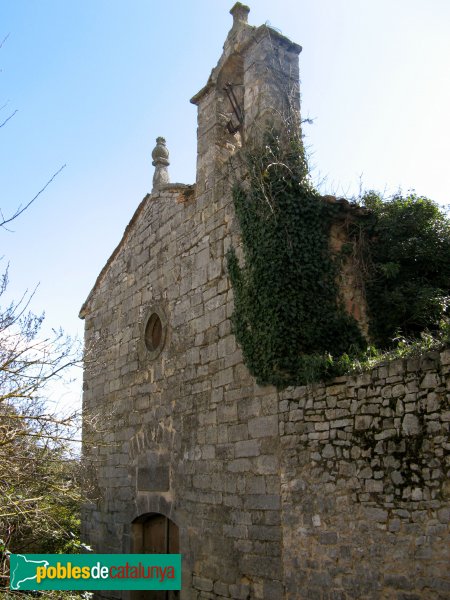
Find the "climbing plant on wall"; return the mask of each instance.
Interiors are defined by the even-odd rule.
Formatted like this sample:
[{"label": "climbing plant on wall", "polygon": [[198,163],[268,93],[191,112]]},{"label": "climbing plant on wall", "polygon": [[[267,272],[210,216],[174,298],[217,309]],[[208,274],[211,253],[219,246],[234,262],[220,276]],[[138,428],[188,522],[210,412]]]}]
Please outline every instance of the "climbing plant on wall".
[{"label": "climbing plant on wall", "polygon": [[228,256],[228,268],[234,291],[235,310],[233,320],[235,334],[242,349],[246,364],[259,383],[278,386],[297,385],[326,378],[343,372],[348,364],[350,356],[361,351],[365,342],[354,319],[346,313],[339,299],[337,287],[337,265],[329,250],[329,235],[333,214],[339,207],[322,202],[310,181],[306,162],[299,141],[294,139],[288,145],[280,143],[280,138],[272,134],[258,149],[247,152],[245,158],[248,181],[235,186],[233,193],[235,208],[242,235],[243,262],[239,262],[235,249],[230,249]]},{"label": "climbing plant on wall", "polygon": [[[427,349],[450,342],[450,220],[443,210],[430,199],[411,194],[404,197],[398,194],[385,202],[376,192],[367,192],[361,199],[370,212],[367,218],[349,230],[355,243],[346,244],[341,254],[333,256],[330,251],[330,227],[341,206],[324,202],[310,182],[307,165],[299,141],[281,142],[279,137],[271,134],[260,147],[245,153],[246,180],[235,185],[233,192],[234,204],[242,235],[242,260],[238,259],[235,249],[231,248],[228,254],[229,275],[234,289],[235,307],[233,318],[234,331],[249,369],[259,383],[284,387],[326,379],[378,357],[384,358],[383,350],[405,350],[405,337],[413,341],[410,346],[415,351],[421,347],[420,339],[425,340]],[[369,313],[369,349],[354,319],[344,311],[337,286],[339,263],[346,249],[357,247],[360,256]]]}]

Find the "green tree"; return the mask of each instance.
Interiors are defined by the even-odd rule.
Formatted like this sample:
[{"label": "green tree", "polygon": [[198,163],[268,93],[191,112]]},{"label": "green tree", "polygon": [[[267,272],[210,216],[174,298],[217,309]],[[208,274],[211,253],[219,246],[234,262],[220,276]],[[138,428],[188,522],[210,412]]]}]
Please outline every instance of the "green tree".
[{"label": "green tree", "polygon": [[369,274],[366,286],[370,317],[370,335],[375,344],[383,348],[395,346],[394,337],[416,338],[425,330],[435,331],[442,319],[447,315],[450,296],[450,220],[444,211],[432,200],[412,193],[405,196],[398,194],[384,202],[376,192],[368,192],[363,197],[363,203],[374,213],[369,233],[367,247]]}]

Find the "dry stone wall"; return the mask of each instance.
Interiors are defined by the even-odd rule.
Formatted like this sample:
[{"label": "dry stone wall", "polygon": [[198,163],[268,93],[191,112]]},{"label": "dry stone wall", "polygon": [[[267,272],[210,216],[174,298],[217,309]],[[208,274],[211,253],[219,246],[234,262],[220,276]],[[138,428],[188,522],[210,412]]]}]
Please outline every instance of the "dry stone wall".
[{"label": "dry stone wall", "polygon": [[448,506],[449,394],[450,350],[407,360],[398,360],[357,376],[337,378],[332,384],[301,388],[280,394],[280,418],[283,542],[283,552],[287,598],[323,598],[323,589],[329,590],[331,598],[387,598],[404,599],[449,597],[450,587],[447,567],[449,563],[448,524],[450,515]]}]

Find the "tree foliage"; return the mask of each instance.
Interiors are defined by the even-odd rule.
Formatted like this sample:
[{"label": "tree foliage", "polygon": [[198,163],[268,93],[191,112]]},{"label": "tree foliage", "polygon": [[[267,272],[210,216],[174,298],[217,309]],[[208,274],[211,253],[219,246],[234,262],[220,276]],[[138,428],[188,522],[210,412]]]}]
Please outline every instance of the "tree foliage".
[{"label": "tree foliage", "polygon": [[[2,445],[0,452],[2,463],[0,470],[0,491],[3,501],[0,510],[0,534],[2,539],[3,551],[36,553],[70,552],[77,548],[77,542],[79,535],[79,507],[81,496],[79,483],[80,473],[79,463],[67,455],[67,449],[56,441],[44,440],[27,435],[28,431],[23,427],[22,436],[17,436],[14,442]],[[10,414],[2,419],[2,430],[9,429],[10,433],[18,427],[14,420],[15,416],[11,410]]]},{"label": "tree foliage", "polygon": [[393,347],[397,337],[416,338],[425,330],[436,331],[440,322],[447,315],[450,296],[450,220],[443,210],[430,199],[412,193],[404,197],[399,194],[385,201],[376,192],[368,192],[363,197],[364,205],[372,211],[373,219],[367,233],[366,251],[370,268],[366,285],[368,303],[370,314],[370,335],[375,344],[383,348]]}]

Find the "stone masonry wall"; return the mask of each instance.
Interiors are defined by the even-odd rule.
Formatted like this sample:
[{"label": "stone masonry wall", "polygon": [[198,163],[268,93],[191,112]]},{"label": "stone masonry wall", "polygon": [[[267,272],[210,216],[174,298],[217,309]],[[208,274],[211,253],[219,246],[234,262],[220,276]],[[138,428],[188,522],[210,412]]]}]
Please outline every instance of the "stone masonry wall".
[{"label": "stone masonry wall", "polygon": [[[99,282],[85,315],[87,348],[95,344],[95,360],[86,371],[84,404],[86,415],[93,414],[100,427],[91,433],[88,422],[85,428],[86,454],[95,467],[97,498],[85,509],[84,536],[97,552],[132,552],[132,521],[145,514],[162,513],[179,525],[183,568],[183,600],[203,598],[263,599],[371,598],[444,598],[448,595],[446,531],[449,513],[444,461],[448,448],[448,392],[450,353],[391,363],[359,376],[339,379],[332,384],[283,391],[257,386],[244,365],[229,324],[234,302],[226,273],[225,249],[238,240],[231,198],[224,182],[218,193],[195,199],[175,185],[144,199],[137,219]],[[167,340],[161,355],[152,361],[141,355],[142,325],[149,308],[158,305],[168,316]],[[110,597],[127,597],[127,593],[109,593]]]},{"label": "stone masonry wall", "polygon": [[[170,187],[144,199],[133,227],[120,246],[85,307],[87,349],[94,345],[95,361],[86,369],[84,390],[85,430],[85,456],[92,464],[98,497],[84,510],[83,535],[97,552],[132,552],[132,522],[141,515],[161,512],[179,525],[181,551],[183,555],[183,599],[209,596],[275,598],[282,596],[281,533],[278,418],[278,400],[274,389],[258,387],[247,371],[231,331],[232,293],[225,272],[225,251],[236,236],[231,194],[218,186],[217,193],[186,201],[177,186]],[[158,306],[168,317],[167,341],[161,354],[152,361],[140,353],[143,321],[151,306]],[[93,430],[88,423],[91,414],[99,428]],[[128,597],[120,592],[109,597]]]},{"label": "stone masonry wall", "polygon": [[399,360],[354,377],[340,377],[331,384],[297,389],[280,394],[280,421],[283,541],[283,558],[287,598],[380,599],[404,600],[446,598],[450,597],[448,526],[450,513],[448,502],[450,488],[448,479],[450,350],[407,360]]}]

